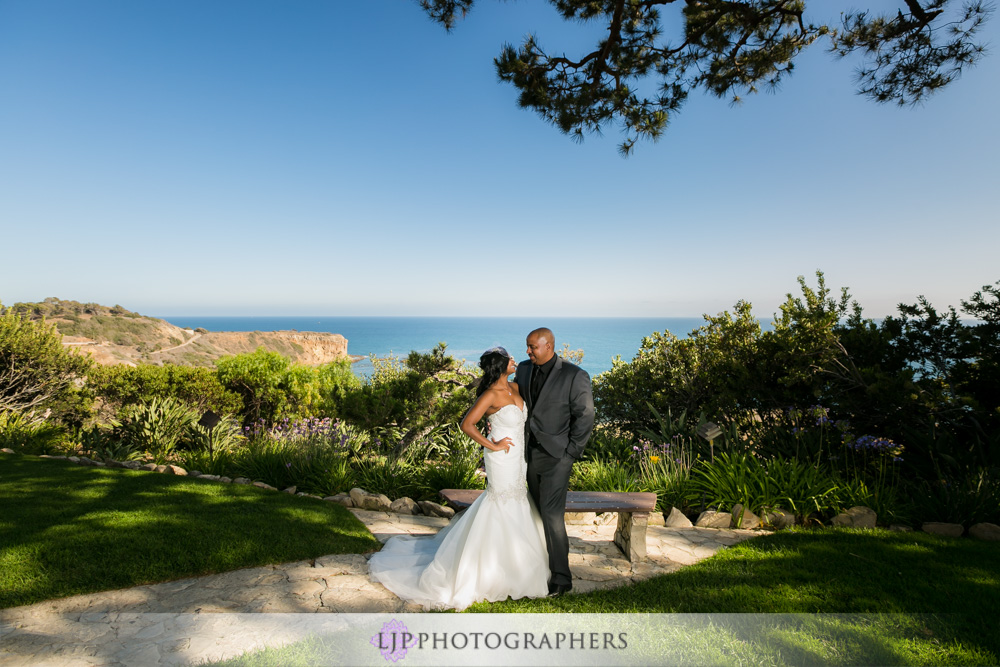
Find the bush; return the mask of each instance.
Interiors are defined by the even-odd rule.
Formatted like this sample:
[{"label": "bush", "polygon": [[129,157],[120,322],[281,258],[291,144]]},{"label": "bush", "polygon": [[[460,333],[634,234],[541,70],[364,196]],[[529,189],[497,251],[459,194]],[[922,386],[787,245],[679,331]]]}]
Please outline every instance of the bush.
[{"label": "bush", "polygon": [[800,517],[806,517],[813,513],[828,513],[837,507],[837,491],[840,484],[827,470],[793,459],[775,459],[765,462],[752,455],[721,453],[711,462],[702,462],[694,467],[691,477],[689,500],[700,503],[703,507],[714,507],[720,510],[729,510],[738,503],[758,515],[765,511],[779,508],[790,510]]},{"label": "bush", "polygon": [[641,491],[637,473],[620,462],[612,459],[597,459],[589,461],[580,461],[573,466],[569,486],[569,490],[578,491],[634,492]]},{"label": "bush", "polygon": [[181,402],[171,398],[155,398],[148,402],[127,407],[124,411],[121,421],[114,424],[114,435],[122,441],[126,446],[149,453],[163,463],[185,436],[199,415]]},{"label": "bush", "polygon": [[461,362],[446,354],[446,344],[440,343],[430,354],[411,352],[404,363],[394,358],[383,360],[372,358],[376,371],[359,386],[345,390],[335,401],[335,413],[371,434],[382,428],[394,428],[403,432],[397,442],[395,454],[400,455],[440,426],[457,423],[474,401],[473,387],[479,374],[464,368]]},{"label": "bush", "polygon": [[223,387],[239,396],[243,400],[240,414],[244,427],[262,421],[268,425],[276,423],[285,417],[293,417],[299,414],[299,408],[308,403],[307,398],[311,388],[309,381],[310,369],[293,365],[290,360],[276,352],[269,352],[261,347],[252,353],[220,358],[216,365],[216,374]]},{"label": "bush", "polygon": [[141,460],[145,452],[133,441],[122,440],[119,436],[99,426],[94,426],[87,429],[78,429],[74,437],[74,441],[80,452],[92,459],[106,461],[110,460],[121,461]]},{"label": "bush", "polygon": [[962,524],[966,527],[981,522],[1000,524],[1000,479],[995,470],[977,469],[962,477],[928,481],[917,481],[906,486],[913,499],[913,516],[921,521],[936,521]]},{"label": "bush", "polygon": [[60,450],[64,445],[66,430],[61,426],[31,413],[26,413],[11,411],[0,412],[0,448],[7,448],[18,450],[24,454],[50,454]]},{"label": "bush", "polygon": [[657,509],[662,512],[669,507],[685,508],[688,504],[688,497],[691,493],[690,480],[690,473],[694,458],[691,440],[676,434],[670,441],[657,444],[649,441],[641,441],[633,446],[629,456],[630,463],[638,470],[640,490],[648,492],[657,493]]},{"label": "bush", "polygon": [[62,338],[55,329],[44,321],[32,321],[9,310],[4,310],[0,303],[0,411],[13,411],[21,413],[44,410],[68,399],[75,391],[74,382],[85,374],[92,364],[89,356],[68,351],[62,344]]},{"label": "bush", "polygon": [[184,366],[141,364],[135,366],[119,365],[97,366],[91,369],[87,377],[87,385],[94,394],[103,400],[105,417],[109,418],[121,416],[121,412],[129,406],[151,401],[155,398],[170,398],[178,400],[200,413],[210,410],[220,414],[233,414],[238,412],[242,404],[239,396],[224,387],[211,369]]}]

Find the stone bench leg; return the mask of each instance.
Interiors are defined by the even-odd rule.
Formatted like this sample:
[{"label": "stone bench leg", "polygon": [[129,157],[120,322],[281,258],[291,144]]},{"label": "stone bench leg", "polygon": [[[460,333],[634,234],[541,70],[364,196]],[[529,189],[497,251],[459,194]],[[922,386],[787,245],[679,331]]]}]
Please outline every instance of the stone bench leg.
[{"label": "stone bench leg", "polygon": [[645,559],[647,555],[646,542],[646,531],[648,523],[648,512],[619,512],[614,541],[628,559],[633,562]]}]

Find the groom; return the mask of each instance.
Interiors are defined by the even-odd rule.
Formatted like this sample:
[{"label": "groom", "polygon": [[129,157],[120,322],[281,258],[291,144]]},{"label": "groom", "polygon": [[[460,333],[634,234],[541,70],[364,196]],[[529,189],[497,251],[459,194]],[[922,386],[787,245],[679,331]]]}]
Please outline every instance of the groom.
[{"label": "groom", "polygon": [[526,340],[529,360],[518,364],[516,379],[522,397],[526,397],[529,413],[525,428],[528,489],[541,515],[549,557],[549,596],[558,596],[573,589],[568,559],[569,546],[564,517],[567,492],[573,463],[580,459],[593,427],[595,415],[590,377],[585,371],[555,355],[553,334],[547,327],[531,331]]}]

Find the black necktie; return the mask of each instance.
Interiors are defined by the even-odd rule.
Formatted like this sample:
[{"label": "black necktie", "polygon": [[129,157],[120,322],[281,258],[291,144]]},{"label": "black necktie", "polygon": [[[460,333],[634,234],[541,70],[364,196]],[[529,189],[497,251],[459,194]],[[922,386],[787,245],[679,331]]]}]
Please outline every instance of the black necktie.
[{"label": "black necktie", "polygon": [[541,367],[536,365],[533,368],[530,391],[533,406],[537,401],[543,382],[543,376],[541,371]]}]

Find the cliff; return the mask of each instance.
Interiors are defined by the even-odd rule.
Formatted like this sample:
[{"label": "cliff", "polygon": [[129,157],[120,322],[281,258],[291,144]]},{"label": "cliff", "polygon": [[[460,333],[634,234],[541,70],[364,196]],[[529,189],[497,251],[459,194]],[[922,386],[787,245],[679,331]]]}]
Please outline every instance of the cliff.
[{"label": "cliff", "polygon": [[63,334],[63,345],[88,353],[100,364],[169,363],[194,366],[210,366],[222,356],[251,352],[260,347],[280,353],[297,363],[317,365],[348,357],[347,340],[339,334],[316,332],[283,331],[271,332],[209,332],[181,328],[160,319],[143,316],[118,306],[110,307],[49,298],[39,303],[18,303],[8,309],[34,320],[44,319]]}]

